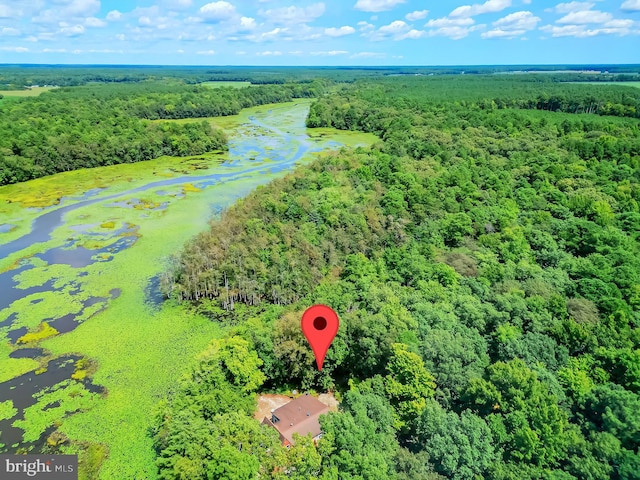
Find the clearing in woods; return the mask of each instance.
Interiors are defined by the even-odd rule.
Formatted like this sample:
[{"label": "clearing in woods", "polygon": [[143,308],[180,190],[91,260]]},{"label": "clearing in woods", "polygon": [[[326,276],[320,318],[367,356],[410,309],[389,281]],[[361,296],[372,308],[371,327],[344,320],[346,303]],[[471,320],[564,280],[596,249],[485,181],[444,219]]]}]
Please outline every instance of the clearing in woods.
[{"label": "clearing in woods", "polygon": [[0,95],[7,97],[31,97],[38,96],[44,92],[49,91],[59,87],[52,87],[46,86],[48,87],[34,87],[24,90],[0,90]]}]

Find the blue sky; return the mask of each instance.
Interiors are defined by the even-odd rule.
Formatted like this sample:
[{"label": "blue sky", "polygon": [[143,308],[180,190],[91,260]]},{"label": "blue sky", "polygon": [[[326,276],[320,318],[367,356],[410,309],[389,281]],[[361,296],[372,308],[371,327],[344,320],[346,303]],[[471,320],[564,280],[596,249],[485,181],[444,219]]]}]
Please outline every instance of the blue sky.
[{"label": "blue sky", "polygon": [[440,65],[576,63],[640,63],[640,0],[602,0],[559,2],[548,0],[490,0],[473,3],[462,1],[424,0],[221,0],[212,2],[197,0],[0,0],[0,63],[137,64],[194,65]]}]

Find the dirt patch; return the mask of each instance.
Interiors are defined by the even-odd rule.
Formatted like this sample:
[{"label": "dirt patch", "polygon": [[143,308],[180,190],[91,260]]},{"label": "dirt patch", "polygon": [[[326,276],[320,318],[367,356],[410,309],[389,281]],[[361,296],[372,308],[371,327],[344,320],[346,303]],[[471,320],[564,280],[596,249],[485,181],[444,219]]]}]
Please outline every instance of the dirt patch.
[{"label": "dirt patch", "polygon": [[259,396],[257,404],[257,409],[253,417],[260,421],[266,416],[270,416],[271,411],[280,407],[284,405],[294,398],[284,395],[270,394],[264,394]]},{"label": "dirt patch", "polygon": [[[254,418],[260,421],[266,416],[270,416],[271,412],[289,402],[299,395],[292,396],[273,394],[263,394],[258,397],[257,408],[254,414]],[[339,403],[334,396],[333,393],[327,393],[317,396],[318,400],[329,407],[330,411],[337,411]]]},{"label": "dirt patch", "polygon": [[324,394],[320,394],[318,397],[318,400],[329,407],[330,411],[338,411],[339,402],[336,399],[333,393],[328,393]]}]

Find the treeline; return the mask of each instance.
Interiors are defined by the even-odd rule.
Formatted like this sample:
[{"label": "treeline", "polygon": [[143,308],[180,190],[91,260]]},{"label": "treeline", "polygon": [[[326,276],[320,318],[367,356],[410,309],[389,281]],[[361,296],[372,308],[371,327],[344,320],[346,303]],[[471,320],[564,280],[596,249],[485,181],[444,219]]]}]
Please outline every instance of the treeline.
[{"label": "treeline", "polygon": [[328,98],[313,112],[308,122],[308,126],[328,126],[331,119],[323,116],[324,111],[331,112],[339,122],[342,115],[330,106],[340,101],[345,109],[349,111],[347,120],[348,128],[371,130],[368,122],[371,115],[365,112],[369,103],[374,102],[380,106],[398,107],[401,103],[404,109],[420,112],[429,105],[444,108],[467,108],[472,112],[480,108],[485,110],[504,109],[524,109],[571,113],[591,113],[602,115],[640,118],[640,89],[621,85],[599,85],[555,82],[548,75],[529,75],[515,76],[502,75],[498,76],[447,76],[424,78],[385,79],[374,82],[362,81],[357,83],[357,89],[345,85],[340,96]]},{"label": "treeline", "polygon": [[640,90],[633,87],[627,87],[622,91],[614,92],[618,94],[596,95],[586,91],[578,92],[567,92],[555,94],[541,93],[535,99],[497,98],[488,103],[486,102],[481,105],[485,108],[515,108],[545,110],[555,112],[580,113],[640,118],[640,94],[636,94],[636,90]]},{"label": "treeline", "polygon": [[[637,120],[528,110],[483,109],[451,96],[448,104],[433,101],[432,84],[425,80],[420,95],[400,80],[347,91],[316,102],[308,116],[331,125],[377,132],[383,140],[371,149],[346,150],[320,159],[240,201],[183,249],[163,281],[167,294],[189,300],[196,310],[230,326],[222,344],[243,338],[262,363],[239,361],[264,374],[262,389],[334,389],[341,398],[341,411],[322,418],[324,435],[316,450],[305,447],[295,468],[278,469],[266,455],[265,426],[239,437],[233,421],[225,432],[206,430],[218,424],[197,404],[217,405],[227,386],[192,395],[208,376],[191,376],[175,399],[164,406],[156,438],[161,479],[207,478],[207,469],[237,464],[232,460],[249,448],[256,458],[241,476],[223,478],[265,478],[380,479],[638,479],[640,438],[640,135]],[[341,328],[319,373],[299,326],[301,313],[314,302],[330,305],[340,314]],[[247,421],[251,411],[243,402],[243,421]],[[185,397],[196,406],[186,408]],[[231,405],[224,412],[239,411]]]},{"label": "treeline", "polygon": [[214,88],[196,85],[188,86],[171,83],[159,84],[153,83],[127,84],[97,90],[90,87],[80,87],[69,90],[80,102],[97,98],[108,102],[115,108],[135,117],[154,120],[159,119],[176,119],[210,117],[232,115],[239,113],[243,108],[272,103],[288,102],[296,98],[320,97],[326,91],[326,82],[316,81],[308,84],[271,85],[241,88]]},{"label": "treeline", "polygon": [[294,98],[318,95],[324,91],[321,83],[299,85],[254,87],[241,89],[188,86],[175,83],[146,82],[137,84],[88,86],[58,89],[32,98],[14,99],[0,103],[0,185],[24,181],[59,172],[82,168],[142,161],[165,155],[181,156],[196,155],[219,149],[226,149],[226,137],[222,131],[212,128],[208,122],[180,123],[153,123],[146,120],[196,118],[237,114],[242,108],[269,103],[289,101]]},{"label": "treeline", "polygon": [[165,81],[172,81],[184,84],[195,84],[212,81],[247,81],[260,85],[270,84],[281,85],[292,83],[309,83],[319,78],[341,81],[352,81],[358,77],[379,75],[381,70],[397,71],[393,69],[348,68],[304,67],[254,67],[170,66],[103,66],[97,67],[41,65],[0,65],[0,90],[10,90],[23,89],[34,85],[79,86],[95,83],[114,84],[124,84]]},{"label": "treeline", "polygon": [[[636,65],[556,65],[480,66],[366,67],[354,66],[332,67],[289,67],[205,66],[107,66],[15,65],[0,65],[0,90],[19,89],[35,85],[80,86],[96,82],[110,84],[173,80],[190,84],[212,81],[247,81],[257,84],[268,84],[307,83],[319,78],[337,82],[352,82],[358,79],[402,75],[480,75],[516,73],[529,72],[545,72],[534,75],[541,81],[557,82],[570,81],[574,82],[589,81],[636,81],[640,79],[640,68]],[[583,72],[601,72],[596,74]]]}]

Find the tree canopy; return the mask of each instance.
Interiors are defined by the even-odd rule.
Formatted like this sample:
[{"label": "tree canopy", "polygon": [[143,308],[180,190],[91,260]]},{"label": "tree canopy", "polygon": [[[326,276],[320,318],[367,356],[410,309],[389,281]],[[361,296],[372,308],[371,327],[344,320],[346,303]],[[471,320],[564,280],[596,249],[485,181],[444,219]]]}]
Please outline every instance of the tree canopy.
[{"label": "tree canopy", "polygon": [[[228,210],[176,256],[163,282],[166,294],[211,317],[247,341],[262,363],[263,389],[299,388],[334,389],[341,397],[340,410],[321,419],[325,434],[306,466],[310,478],[338,478],[638,479],[639,357],[640,129],[636,117],[639,94],[624,88],[610,90],[513,78],[456,80],[405,77],[355,82],[319,99],[311,108],[307,124],[373,132],[381,138],[375,146],[326,155],[257,191]],[[302,311],[313,302],[331,305],[340,315],[341,327],[320,373],[313,368],[313,357],[297,326]],[[272,463],[259,457],[262,477]],[[170,461],[171,450],[163,450],[159,463]]]}]

